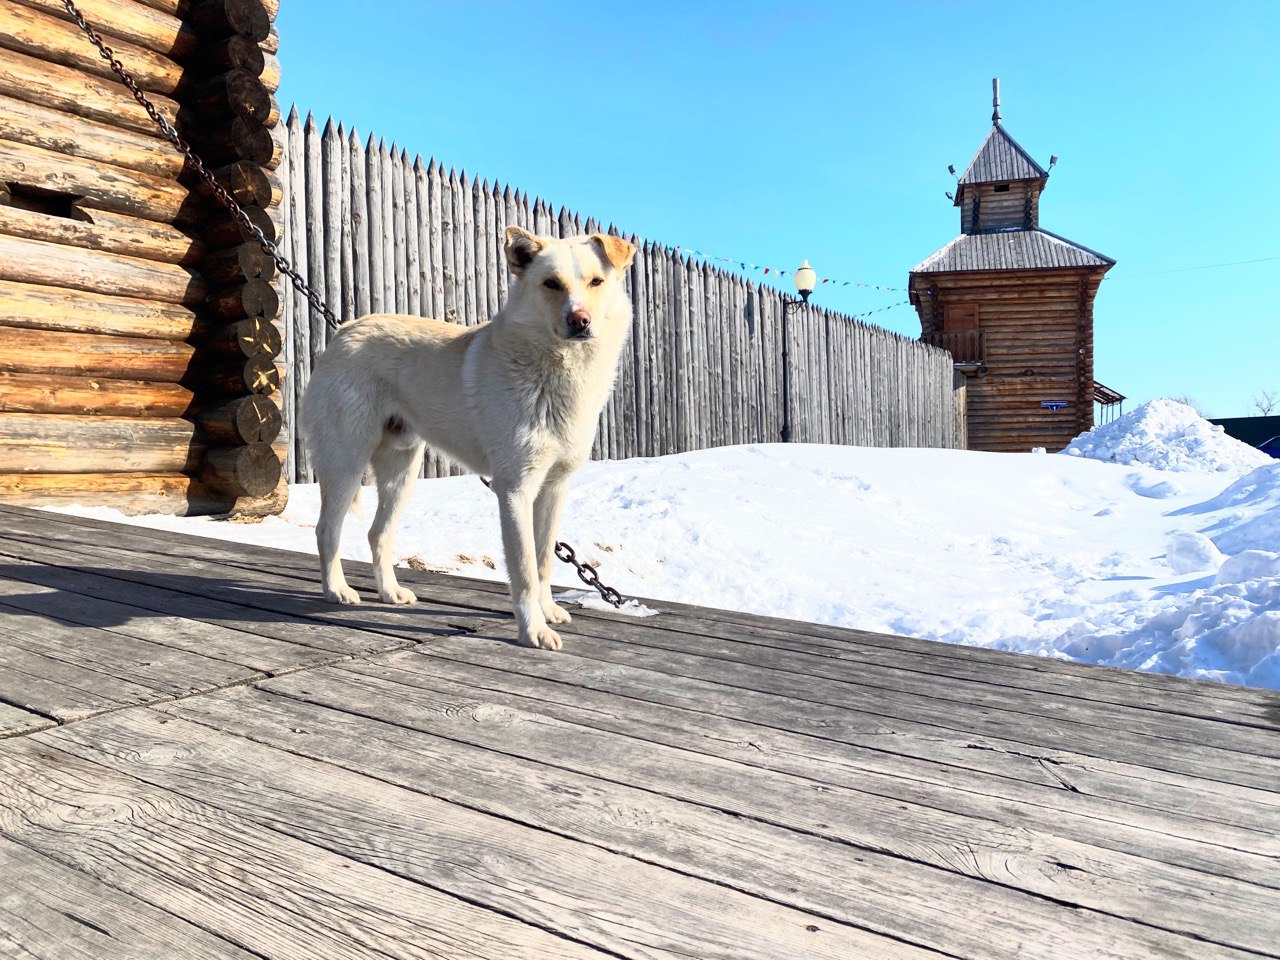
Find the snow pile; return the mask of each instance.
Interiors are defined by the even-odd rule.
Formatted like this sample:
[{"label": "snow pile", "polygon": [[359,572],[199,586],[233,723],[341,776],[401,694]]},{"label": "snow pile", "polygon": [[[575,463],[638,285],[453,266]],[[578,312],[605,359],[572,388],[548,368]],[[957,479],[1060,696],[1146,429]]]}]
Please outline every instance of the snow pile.
[{"label": "snow pile", "polygon": [[1129,465],[1143,465],[1161,470],[1187,472],[1225,473],[1237,476],[1272,461],[1266,454],[1225,434],[1222,427],[1208,422],[1194,408],[1170,399],[1157,399],[1144,404],[1127,414],[1077,437],[1063,452],[1070,455]]},{"label": "snow pile", "polygon": [[[1280,460],[1238,478],[1219,472],[1169,472],[1078,457],[779,444],[715,449],[656,459],[590,463],[574,478],[561,534],[585,561],[598,564],[601,579],[627,594],[1014,651],[1280,689],[1280,486]],[[422,481],[401,524],[396,549],[406,565],[505,580],[494,496],[472,477]],[[256,524],[228,524],[201,518],[121,517],[111,510],[87,510],[91,515],[314,553],[319,497],[315,486],[298,486],[285,513]],[[343,533],[342,555],[368,561],[367,522],[351,517]],[[557,583],[581,590],[571,568],[556,566]]]},{"label": "snow pile", "polygon": [[1196,590],[1174,601],[1169,607],[1130,628],[1115,628],[1095,635],[1076,627],[1059,650],[1072,658],[1146,670],[1280,689],[1280,554],[1250,549],[1223,562],[1208,590]]}]

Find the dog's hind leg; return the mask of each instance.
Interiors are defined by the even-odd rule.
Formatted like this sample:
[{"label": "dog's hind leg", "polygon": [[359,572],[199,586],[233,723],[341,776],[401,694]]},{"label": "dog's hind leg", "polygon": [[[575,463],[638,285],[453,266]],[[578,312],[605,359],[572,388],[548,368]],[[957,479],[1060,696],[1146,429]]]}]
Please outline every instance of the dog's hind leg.
[{"label": "dog's hind leg", "polygon": [[359,604],[359,595],[346,582],[340,558],[340,542],[342,527],[346,515],[351,508],[360,485],[361,471],[350,475],[344,475],[321,484],[321,507],[319,520],[317,524],[317,540],[320,556],[322,583],[326,599],[341,604]]},{"label": "dog's hind leg", "polygon": [[420,441],[407,447],[393,437],[386,436],[374,454],[372,460],[378,491],[378,506],[369,534],[375,578],[380,600],[398,605],[417,602],[414,593],[398,584],[393,565],[393,547],[396,525],[415,489],[418,471],[422,461],[424,446]]},{"label": "dog's hind leg", "polygon": [[366,459],[354,457],[349,450],[337,453],[332,448],[326,451],[331,456],[325,460],[318,458],[315,466],[321,492],[321,508],[316,530],[323,589],[328,601],[344,604],[359,604],[359,595],[346,582],[342,567],[340,553],[340,538],[346,515],[351,509],[359,490]]}]

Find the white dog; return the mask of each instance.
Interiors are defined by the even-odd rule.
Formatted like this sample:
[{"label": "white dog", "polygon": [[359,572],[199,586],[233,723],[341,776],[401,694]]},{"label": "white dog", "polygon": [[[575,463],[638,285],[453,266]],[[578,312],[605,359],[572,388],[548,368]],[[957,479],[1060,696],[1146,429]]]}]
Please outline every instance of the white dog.
[{"label": "white dog", "polygon": [[340,529],[357,495],[365,468],[371,464],[378,486],[378,506],[369,535],[378,594],[385,603],[413,603],[417,597],[396,582],[392,549],[396,523],[414,488],[425,443],[492,481],[499,508],[504,549],[520,640],[529,646],[559,649],[562,641],[548,623],[568,623],[571,617],[553,601],[549,578],[558,523],[569,477],[588,458],[599,414],[612,388],[631,320],[631,305],[623,286],[624,273],[635,255],[635,246],[619,238],[600,234],[564,240],[537,236],[514,226],[506,230],[505,255],[513,277],[508,303],[487,323],[471,327],[409,316],[370,315],[348,324],[334,337],[313,371],[303,400],[302,427],[322,494],[317,536],[325,596],[336,603],[360,602],[345,580],[339,555]]}]

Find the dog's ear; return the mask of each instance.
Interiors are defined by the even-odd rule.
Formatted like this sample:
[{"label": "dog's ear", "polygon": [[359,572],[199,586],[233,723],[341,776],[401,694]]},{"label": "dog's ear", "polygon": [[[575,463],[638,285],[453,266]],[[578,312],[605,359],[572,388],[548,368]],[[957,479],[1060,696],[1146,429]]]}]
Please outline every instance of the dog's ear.
[{"label": "dog's ear", "polygon": [[615,269],[622,270],[630,266],[636,252],[636,247],[628,241],[616,236],[604,234],[593,234],[590,238],[601,247],[605,257]]},{"label": "dog's ear", "polygon": [[545,241],[526,230],[516,226],[508,226],[505,232],[505,257],[512,272],[518,275],[545,245]]}]

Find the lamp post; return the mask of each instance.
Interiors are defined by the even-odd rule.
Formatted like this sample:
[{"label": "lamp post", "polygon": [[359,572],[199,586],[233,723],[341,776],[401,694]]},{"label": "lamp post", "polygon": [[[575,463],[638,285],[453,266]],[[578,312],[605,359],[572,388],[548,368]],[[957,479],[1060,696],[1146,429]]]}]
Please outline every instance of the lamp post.
[{"label": "lamp post", "polygon": [[805,259],[794,275],[795,285],[800,298],[782,296],[782,405],[783,421],[781,431],[781,442],[790,442],[792,433],[791,425],[790,378],[789,324],[788,319],[790,310],[798,305],[807,304],[816,283],[816,273]]}]

